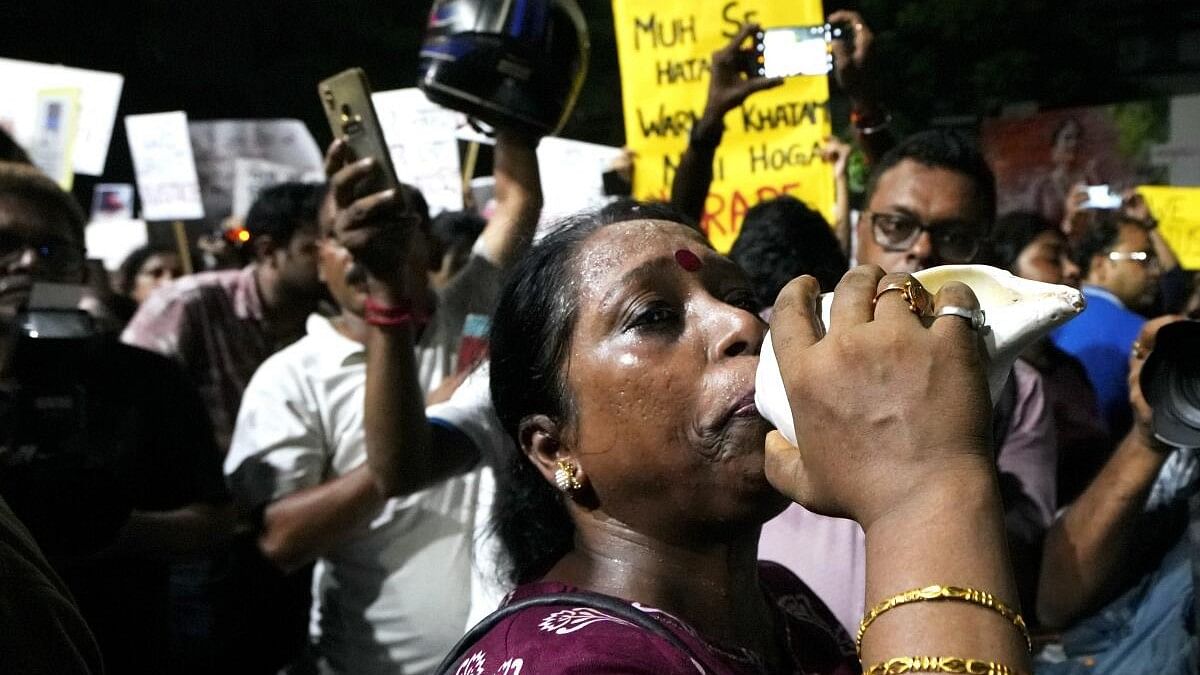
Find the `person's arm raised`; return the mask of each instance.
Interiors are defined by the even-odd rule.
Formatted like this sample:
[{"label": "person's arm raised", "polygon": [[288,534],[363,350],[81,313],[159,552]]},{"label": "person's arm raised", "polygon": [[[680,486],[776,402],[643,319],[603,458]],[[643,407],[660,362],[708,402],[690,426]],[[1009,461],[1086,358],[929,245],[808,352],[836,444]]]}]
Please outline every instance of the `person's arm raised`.
[{"label": "person's arm raised", "polygon": [[[816,512],[855,519],[863,526],[867,541],[867,599],[869,607],[908,591],[933,586],[976,588],[1011,608],[1020,607],[1007,554],[1003,514],[990,442],[990,411],[983,342],[967,320],[954,315],[938,318],[928,328],[911,310],[902,292],[885,292],[873,303],[878,290],[890,283],[916,282],[905,274],[885,278],[877,267],[858,267],[847,274],[837,288],[828,335],[821,337],[816,312],[818,285],[812,277],[800,277],[783,290],[775,306],[771,332],[793,414],[799,450],[774,432],[767,440],[766,469],[770,483],[793,500]],[[861,654],[866,667],[897,658],[918,657],[972,659],[1029,671],[1029,657],[1023,633],[1001,613],[975,603],[943,600],[907,602],[880,614],[865,633]],[[934,307],[978,308],[978,302],[966,285],[946,284],[934,298]]]},{"label": "person's arm raised", "polygon": [[499,130],[496,138],[494,168],[496,208],[479,237],[490,261],[502,269],[512,264],[530,245],[537,226],[543,203],[536,149],[537,141],[505,130]]},{"label": "person's arm raised", "polygon": [[851,102],[851,127],[868,163],[873,165],[897,142],[890,128],[890,116],[879,99],[880,79],[872,49],[874,34],[858,12],[850,10],[840,10],[829,15],[827,21],[832,24],[848,25],[853,35],[853,42],[846,39],[835,39],[831,45],[834,58],[834,78]]},{"label": "person's arm raised", "polygon": [[[367,464],[379,491],[385,496],[408,495],[469,468],[478,459],[473,448],[437,446],[425,413],[425,401],[418,377],[415,350],[416,333],[431,311],[427,297],[426,266],[412,259],[411,239],[417,226],[412,215],[403,210],[402,188],[387,190],[355,199],[356,188],[380,169],[369,159],[350,163],[349,147],[337,141],[330,150],[326,171],[332,175],[331,191],[336,207],[335,230],[338,240],[367,272],[368,297],[365,316],[368,326],[364,430]],[[528,165],[518,182],[525,184],[530,178]],[[526,222],[519,217],[510,227],[519,228]],[[520,238],[524,233],[510,231],[511,237]],[[536,182],[536,161],[532,169],[532,179]],[[492,253],[512,255],[511,250]],[[532,147],[520,150],[532,153]]]},{"label": "person's arm raised", "polygon": [[679,162],[671,188],[671,205],[698,223],[703,219],[705,204],[713,178],[713,161],[725,130],[724,119],[727,113],[739,106],[753,93],[781,86],[783,78],[768,78],[746,77],[742,67],[751,51],[743,49],[743,44],[760,28],[755,24],[745,24],[727,45],[712,54],[708,97],[703,113],[692,127],[689,143]]},{"label": "person's arm raised", "polygon": [[1147,353],[1152,350],[1157,331],[1164,325],[1181,319],[1169,315],[1150,321],[1143,328],[1138,343],[1143,351],[1130,356],[1130,402],[1134,412],[1134,426],[1094,480],[1048,531],[1045,541],[1036,609],[1042,624],[1054,628],[1065,627],[1113,596],[1127,578],[1128,563],[1143,547],[1136,545],[1139,534],[1144,534],[1144,508],[1152,486],[1170,452],[1154,439],[1152,428],[1152,412],[1140,389],[1140,374]]},{"label": "person's arm raised", "polygon": [[834,231],[842,251],[848,258],[851,253],[851,227],[848,165],[852,147],[835,136],[830,136],[825,139],[825,144],[822,150],[822,159],[833,165],[835,188],[834,217]]}]

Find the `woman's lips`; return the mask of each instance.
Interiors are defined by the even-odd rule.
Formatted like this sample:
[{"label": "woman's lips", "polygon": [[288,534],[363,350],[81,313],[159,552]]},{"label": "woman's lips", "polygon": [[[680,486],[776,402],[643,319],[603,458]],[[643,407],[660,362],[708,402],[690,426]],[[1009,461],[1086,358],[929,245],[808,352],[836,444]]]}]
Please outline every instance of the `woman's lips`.
[{"label": "woman's lips", "polygon": [[739,400],[733,413],[733,417],[758,417],[759,415],[755,400],[755,392],[751,391],[747,396]]},{"label": "woman's lips", "polygon": [[722,425],[726,424],[735,419],[742,418],[758,418],[759,414],[755,401],[755,389],[751,388],[733,403],[723,417]]}]

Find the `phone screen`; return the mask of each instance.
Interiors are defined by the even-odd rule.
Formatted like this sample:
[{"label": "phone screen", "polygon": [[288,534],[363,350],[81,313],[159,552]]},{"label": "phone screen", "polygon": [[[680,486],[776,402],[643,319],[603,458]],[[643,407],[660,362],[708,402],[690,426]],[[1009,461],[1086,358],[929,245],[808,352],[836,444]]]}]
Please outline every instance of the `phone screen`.
[{"label": "phone screen", "polygon": [[1096,185],[1086,187],[1087,199],[1078,207],[1083,209],[1114,210],[1120,208],[1122,200],[1119,194],[1114,193],[1109,185]]},{"label": "phone screen", "polygon": [[832,38],[829,25],[772,28],[758,34],[759,67],[758,74],[764,77],[787,77],[799,75],[826,75],[832,68],[832,56],[828,41]]}]

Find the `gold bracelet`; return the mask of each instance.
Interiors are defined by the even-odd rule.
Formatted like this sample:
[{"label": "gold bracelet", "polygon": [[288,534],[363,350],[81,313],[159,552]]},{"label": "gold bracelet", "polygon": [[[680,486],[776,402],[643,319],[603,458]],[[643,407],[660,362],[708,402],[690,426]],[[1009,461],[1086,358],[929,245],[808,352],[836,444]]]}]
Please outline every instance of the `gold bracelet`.
[{"label": "gold bracelet", "polygon": [[856,648],[860,655],[863,637],[868,627],[882,614],[896,607],[914,602],[946,600],[968,602],[997,612],[1016,627],[1024,638],[1028,651],[1032,654],[1032,645],[1030,633],[1022,616],[989,593],[967,587],[935,585],[910,590],[893,596],[879,603],[870,609],[862,619],[856,638]]},{"label": "gold bracelet", "polygon": [[995,662],[953,657],[897,657],[874,665],[865,671],[864,675],[897,675],[918,672],[953,673],[971,675],[1022,675],[1020,671]]}]

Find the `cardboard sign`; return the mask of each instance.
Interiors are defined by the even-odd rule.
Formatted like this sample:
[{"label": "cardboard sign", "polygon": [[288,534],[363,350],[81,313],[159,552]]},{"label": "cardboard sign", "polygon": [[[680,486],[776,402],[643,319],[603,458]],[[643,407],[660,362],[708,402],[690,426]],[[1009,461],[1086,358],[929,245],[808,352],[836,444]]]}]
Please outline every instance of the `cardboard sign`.
[{"label": "cardboard sign", "polygon": [[149,233],[145,221],[130,219],[108,218],[90,222],[85,229],[86,248],[89,258],[101,259],[108,270],[117,270],[128,255],[136,249],[149,243]]},{"label": "cardboard sign", "polygon": [[[824,16],[820,0],[778,2],[771,0],[612,0],[622,84],[627,145],[635,152],[634,195],[642,199],[668,200],[675,171],[694,122],[702,115],[709,85],[709,66],[712,53],[725,46],[745,22],[756,22],[765,27],[823,24]],[[727,251],[735,239],[746,211],[760,201],[785,194],[799,198],[832,220],[834,189],[832,169],[819,158],[823,139],[831,133],[828,109],[828,81],[826,76],[791,77],[779,88],[755,94],[725,117],[726,131],[714,162],[714,176],[701,225],[718,251]]]},{"label": "cardboard sign", "polygon": [[142,205],[142,216],[149,221],[200,219],[204,217],[204,206],[201,200],[199,184],[188,131],[186,114],[181,111],[127,116],[124,120]]},{"label": "cardboard sign", "polygon": [[232,215],[243,220],[261,191],[269,187],[287,182],[300,180],[305,172],[299,169],[259,159],[236,158],[233,163],[234,171],[232,202]]},{"label": "cardboard sign", "polygon": [[47,175],[54,179],[64,191],[70,191],[74,181],[73,150],[79,124],[79,88],[63,88],[40,91],[37,98],[37,112],[38,127],[32,143],[26,148],[32,162]]},{"label": "cardboard sign", "polygon": [[537,153],[544,203],[541,219],[544,223],[584,210],[597,208],[610,201],[603,193],[603,174],[622,153],[622,149],[561,138],[545,138],[538,144]]},{"label": "cardboard sign", "polygon": [[322,152],[306,126],[298,120],[290,119],[269,120],[227,120],[193,121],[188,124],[188,130],[194,151],[205,211],[210,220],[218,221],[234,214],[235,163],[237,159],[259,159],[298,170],[299,179],[308,182],[320,182],[324,180]]},{"label": "cardboard sign", "polygon": [[0,79],[5,93],[0,98],[0,125],[10,130],[18,144],[31,149],[39,134],[39,95],[47,90],[72,89],[78,92],[78,123],[71,154],[71,163],[74,173],[97,176],[103,174],[124,79],[120,74],[0,58]]},{"label": "cardboard sign", "polygon": [[1164,238],[1174,251],[1182,267],[1187,270],[1200,270],[1200,187],[1142,186],[1136,189],[1146,199],[1152,214],[1158,221],[1158,227]]},{"label": "cardboard sign", "polygon": [[414,186],[421,191],[434,215],[443,211],[455,211],[463,209],[463,187],[456,135],[459,114],[434,104],[417,87],[373,93],[372,98],[391,156],[399,180]]}]

